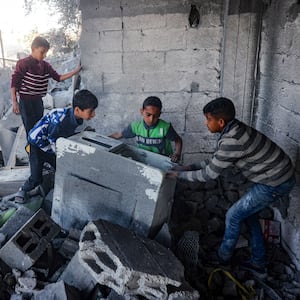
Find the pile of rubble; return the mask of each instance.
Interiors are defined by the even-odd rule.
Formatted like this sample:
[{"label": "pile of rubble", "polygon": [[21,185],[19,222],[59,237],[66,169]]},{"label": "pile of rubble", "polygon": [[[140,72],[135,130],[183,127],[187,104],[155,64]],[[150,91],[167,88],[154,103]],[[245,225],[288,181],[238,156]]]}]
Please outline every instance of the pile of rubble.
[{"label": "pile of rubble", "polygon": [[[194,183],[178,182],[174,202],[170,227],[173,238],[173,251],[182,262],[185,268],[185,276],[188,281],[201,295],[201,299],[300,299],[300,273],[297,269],[288,255],[280,245],[280,223],[273,220],[273,208],[266,209],[259,214],[265,236],[268,261],[268,278],[263,281],[249,273],[239,268],[240,262],[250,258],[249,238],[246,227],[242,227],[241,234],[230,266],[220,266],[216,258],[216,252],[221,242],[224,230],[225,215],[228,208],[243,194],[250,184],[238,173],[231,172],[224,177],[205,183]],[[279,208],[283,216],[288,206],[289,200],[285,199]]]},{"label": "pile of rubble", "polygon": [[[75,228],[65,231],[51,219],[51,205],[53,198],[53,190],[51,186],[45,187],[47,194],[46,198],[34,194],[26,205],[15,205],[14,213],[1,227],[0,271],[1,275],[0,299],[69,299],[125,299],[129,300],[150,299],[298,299],[300,294],[300,274],[280,245],[280,236],[273,233],[272,239],[266,242],[268,253],[268,277],[264,282],[239,268],[239,261],[250,255],[247,232],[243,227],[232,265],[225,268],[218,266],[213,255],[221,240],[224,228],[224,218],[226,210],[245,190],[249,185],[242,177],[238,176],[229,181],[222,178],[216,181],[200,184],[177,182],[173,207],[169,227],[171,235],[166,235],[169,226],[164,226],[154,240],[137,234],[130,230],[114,223],[102,220],[88,222],[81,231]],[[273,209],[267,209],[260,214],[262,220],[273,220]],[[12,204],[11,196],[2,197],[1,205]]]}]

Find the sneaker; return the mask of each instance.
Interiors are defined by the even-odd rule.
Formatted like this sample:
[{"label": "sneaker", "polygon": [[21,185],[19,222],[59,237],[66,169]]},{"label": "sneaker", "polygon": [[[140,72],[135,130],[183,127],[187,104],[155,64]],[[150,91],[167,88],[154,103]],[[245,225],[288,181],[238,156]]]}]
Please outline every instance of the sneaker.
[{"label": "sneaker", "polygon": [[26,202],[26,191],[25,191],[21,189],[19,189],[19,190],[16,194],[14,200],[16,203],[23,204]]},{"label": "sneaker", "polygon": [[249,261],[245,261],[247,262],[243,262],[240,264],[240,268],[243,270],[249,271],[253,275],[258,278],[261,279],[266,279],[267,277],[267,269],[264,267],[262,267],[255,265]]}]

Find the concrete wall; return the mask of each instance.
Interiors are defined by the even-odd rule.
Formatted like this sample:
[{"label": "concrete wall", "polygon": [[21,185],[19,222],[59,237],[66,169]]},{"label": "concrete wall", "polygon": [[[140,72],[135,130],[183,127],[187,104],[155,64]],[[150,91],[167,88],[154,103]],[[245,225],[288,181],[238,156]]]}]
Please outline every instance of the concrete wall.
[{"label": "concrete wall", "polygon": [[205,154],[212,152],[214,144],[213,137],[207,131],[202,113],[203,105],[220,94],[220,56],[222,43],[223,29],[221,20],[223,12],[223,1],[218,0],[210,1],[199,0],[195,2],[200,12],[200,23],[198,28],[190,28],[188,20],[191,2],[180,0],[163,0],[147,1],[133,0],[109,1],[90,0],[81,2],[80,7],[82,14],[82,31],[80,44],[84,69],[82,73],[83,86],[93,91],[100,99],[100,103],[93,125],[101,134],[108,134],[123,129],[129,122],[140,118],[139,110],[144,99],[150,95],[155,95],[160,97],[163,103],[163,111],[162,118],[173,123],[174,127],[183,138],[184,146],[184,162],[187,163],[196,159],[199,155],[199,150]]},{"label": "concrete wall", "polygon": [[[299,100],[300,90],[300,5],[294,0],[277,0],[271,2],[271,6],[266,9],[263,18],[261,48],[259,66],[259,83],[257,93],[256,106],[256,127],[284,148],[290,156],[295,164],[298,176],[298,185],[293,191],[288,210],[288,215],[282,222],[283,239],[300,266],[300,203],[299,199],[300,191],[299,183],[300,163],[300,102]],[[278,214],[278,218],[281,219],[283,215]]]}]

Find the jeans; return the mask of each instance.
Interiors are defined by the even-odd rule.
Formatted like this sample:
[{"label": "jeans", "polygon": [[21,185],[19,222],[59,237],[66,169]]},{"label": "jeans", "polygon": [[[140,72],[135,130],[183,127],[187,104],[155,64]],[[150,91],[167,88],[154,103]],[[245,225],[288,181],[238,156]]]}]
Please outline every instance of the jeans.
[{"label": "jeans", "polygon": [[47,162],[55,168],[56,166],[56,155],[53,153],[48,153],[43,151],[36,146],[31,144],[30,145],[30,154],[29,159],[31,175],[30,176],[26,181],[22,187],[22,191],[23,190],[27,192],[33,189],[41,183],[42,183],[42,178],[43,166],[44,162]]},{"label": "jeans", "polygon": [[293,175],[289,180],[275,187],[255,183],[247,193],[240,198],[226,213],[225,230],[223,240],[219,248],[218,253],[219,257],[225,261],[230,260],[239,237],[241,224],[244,221],[250,230],[250,244],[252,252],[251,257],[251,262],[258,266],[265,267],[266,263],[266,254],[263,235],[260,223],[258,219],[257,213],[277,200],[281,197],[289,194],[295,184],[295,178]]}]

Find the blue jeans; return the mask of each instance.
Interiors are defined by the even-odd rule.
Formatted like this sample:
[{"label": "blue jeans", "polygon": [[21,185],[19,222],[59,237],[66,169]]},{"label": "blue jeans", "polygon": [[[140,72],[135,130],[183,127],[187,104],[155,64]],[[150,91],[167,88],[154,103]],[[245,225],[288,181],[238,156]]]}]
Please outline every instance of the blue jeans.
[{"label": "blue jeans", "polygon": [[219,257],[225,261],[227,261],[231,258],[240,234],[241,223],[244,221],[250,230],[250,243],[252,252],[251,259],[252,263],[258,266],[265,267],[266,263],[266,255],[263,235],[260,223],[257,216],[257,213],[277,200],[281,197],[288,195],[294,186],[295,184],[295,178],[293,175],[289,180],[275,187],[259,184],[254,184],[247,193],[236,202],[226,213],[225,230],[223,240],[218,251]]}]

